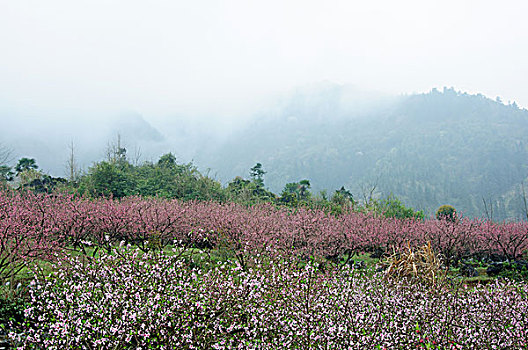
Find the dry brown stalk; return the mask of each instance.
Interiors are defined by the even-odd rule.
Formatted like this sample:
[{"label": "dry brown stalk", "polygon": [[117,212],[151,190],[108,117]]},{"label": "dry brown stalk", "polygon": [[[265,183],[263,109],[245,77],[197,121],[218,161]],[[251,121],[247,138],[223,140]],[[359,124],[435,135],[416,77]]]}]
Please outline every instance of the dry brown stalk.
[{"label": "dry brown stalk", "polygon": [[406,250],[399,252],[393,249],[393,254],[382,264],[386,267],[385,276],[388,279],[407,279],[407,280],[423,282],[428,284],[435,285],[446,277],[446,271],[441,267],[443,266],[442,259],[432,249],[429,241],[428,244],[413,250],[409,243]]}]

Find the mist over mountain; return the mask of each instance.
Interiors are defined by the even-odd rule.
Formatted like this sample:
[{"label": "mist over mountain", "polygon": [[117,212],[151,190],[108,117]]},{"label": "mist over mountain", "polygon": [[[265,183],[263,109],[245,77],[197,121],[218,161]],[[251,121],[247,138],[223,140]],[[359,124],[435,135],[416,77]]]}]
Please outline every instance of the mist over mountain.
[{"label": "mist over mountain", "polygon": [[396,195],[409,205],[432,214],[440,205],[451,204],[468,216],[492,216],[496,220],[525,218],[521,186],[528,174],[528,111],[518,108],[516,104],[504,104],[479,94],[472,95],[445,88],[441,91],[435,89],[428,93],[388,98],[373,98],[368,105],[348,99],[348,87],[328,84],[296,92],[268,114],[263,113],[249,126],[240,131],[214,152],[196,157],[218,170],[220,179],[227,181],[237,175],[247,174],[249,168],[257,162],[262,163],[267,173],[265,179],[266,184],[273,192],[280,192],[285,183],[309,179],[315,192],[322,190],[334,191],[342,186],[350,188],[358,200],[372,191],[376,196]]},{"label": "mist over mountain", "polygon": [[35,158],[41,170],[53,176],[64,176],[68,173],[66,163],[73,145],[76,162],[86,172],[94,163],[105,159],[109,150],[119,142],[121,147],[126,149],[128,160],[133,163],[141,163],[147,161],[156,161],[161,155],[171,152],[177,157],[178,161],[186,163],[194,160],[203,169],[208,169],[208,165],[196,159],[196,155],[202,151],[211,151],[230,138],[233,132],[245,126],[245,122],[240,116],[226,115],[223,111],[175,113],[144,115],[133,110],[117,112],[90,111],[75,109],[46,109],[24,105],[9,103],[0,99],[0,118],[2,125],[0,132],[0,145],[12,151],[10,165],[14,166],[16,160],[22,157]]},{"label": "mist over mountain", "polygon": [[40,168],[45,172],[55,176],[63,176],[67,173],[66,168],[66,161],[70,153],[70,148],[73,144],[75,156],[79,165],[86,171],[95,162],[105,158],[107,148],[120,137],[123,146],[127,148],[131,160],[136,157],[146,160],[150,157],[156,157],[168,147],[164,135],[155,127],[137,113],[129,112],[112,115],[92,115],[78,111],[58,111],[54,113],[42,110],[24,110],[5,107],[0,107],[0,116],[3,122],[3,127],[0,133],[0,143],[11,150],[13,162],[22,157],[35,158]]},{"label": "mist over mountain", "polygon": [[[95,162],[105,159],[107,149],[118,140],[127,151],[127,159],[134,163],[157,160],[163,154],[172,152],[180,162],[194,162],[200,170],[227,185],[236,176],[248,177],[250,168],[260,161],[266,172],[264,183],[273,192],[280,193],[286,183],[309,179],[314,193],[324,190],[329,194],[344,185],[359,200],[371,194],[380,198],[393,193],[406,204],[431,215],[440,205],[451,204],[466,216],[492,216],[495,220],[526,219],[521,187],[528,175],[528,111],[510,103],[490,99],[480,94],[461,93],[449,88],[434,89],[428,93],[394,96],[362,91],[351,86],[324,82],[298,88],[282,95],[256,111],[246,113],[245,118],[221,118],[212,113],[200,118],[182,114],[170,114],[163,117],[144,116],[134,111],[108,115],[86,115],[77,111],[47,112],[0,107],[4,126],[0,134],[0,143],[12,150],[13,163],[21,157],[34,157],[43,171],[56,176],[66,176],[65,164],[73,141],[77,161],[85,171]],[[65,114],[75,116],[66,119]]]}]

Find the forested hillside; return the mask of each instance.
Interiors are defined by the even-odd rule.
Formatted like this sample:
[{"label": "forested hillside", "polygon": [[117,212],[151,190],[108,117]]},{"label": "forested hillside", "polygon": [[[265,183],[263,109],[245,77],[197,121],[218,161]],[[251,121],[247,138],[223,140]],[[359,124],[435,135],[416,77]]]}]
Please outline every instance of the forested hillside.
[{"label": "forested hillside", "polygon": [[[129,173],[129,187],[111,192],[152,194],[171,196],[182,191],[168,188],[145,191],[147,180],[151,165],[161,156],[170,152],[183,164],[191,164],[198,170],[239,196],[240,188],[250,176],[249,169],[259,162],[265,174],[259,189],[271,191],[279,197],[283,191],[289,192],[302,180],[309,180],[312,197],[327,198],[343,187],[352,194],[356,202],[371,198],[385,198],[392,194],[408,206],[432,216],[439,206],[449,203],[465,216],[518,220],[527,218],[523,191],[528,175],[528,111],[520,108],[514,103],[506,103],[483,96],[457,92],[453,89],[433,90],[428,93],[391,97],[361,92],[346,85],[320,83],[297,89],[256,112],[251,112],[237,124],[231,119],[211,118],[204,120],[181,117],[155,121],[141,115],[127,114],[107,123],[82,124],[81,129],[73,128],[74,124],[45,124],[9,109],[0,114],[12,117],[12,121],[0,136],[0,144],[13,151],[10,161],[4,160],[0,165],[14,167],[16,158],[35,158],[44,174],[71,177],[66,165],[70,151],[74,151],[79,173],[93,173],[94,162],[108,157],[108,147],[119,134],[127,153],[127,162],[139,168]],[[185,195],[194,198],[197,193],[192,185],[185,190]],[[258,194],[268,198],[269,193]],[[138,173],[145,178],[140,182]]]},{"label": "forested hillside", "polygon": [[245,172],[255,162],[261,162],[267,170],[266,183],[272,191],[279,192],[286,183],[304,178],[309,179],[315,192],[325,189],[332,190],[343,185],[351,189],[356,198],[371,194],[385,196],[392,193],[409,205],[432,214],[439,205],[449,203],[468,216],[491,216],[494,220],[526,218],[521,185],[528,175],[528,111],[511,104],[477,95],[472,95],[445,88],[441,91],[435,89],[426,94],[403,96],[395,100],[376,103],[366,107],[349,100],[345,88],[337,85],[325,85],[318,91],[299,91],[269,113],[264,113],[250,126],[242,130],[216,151],[196,157],[215,169],[224,181]]}]

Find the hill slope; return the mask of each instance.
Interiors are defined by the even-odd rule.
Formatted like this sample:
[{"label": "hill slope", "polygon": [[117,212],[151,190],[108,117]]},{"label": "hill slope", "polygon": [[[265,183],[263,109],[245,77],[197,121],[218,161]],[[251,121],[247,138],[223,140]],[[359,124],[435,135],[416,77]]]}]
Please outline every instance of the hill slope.
[{"label": "hill slope", "polygon": [[197,157],[219,172],[219,176],[225,181],[241,174],[246,174],[249,168],[257,162],[261,162],[267,172],[265,181],[272,191],[280,192],[285,183],[305,178],[310,179],[315,191],[325,189],[332,191],[344,185],[352,190],[357,197],[376,186],[377,195],[395,194],[407,204],[432,214],[439,205],[449,203],[468,216],[483,216],[487,213],[497,220],[525,217],[521,193],[521,184],[528,174],[528,112],[514,105],[505,105],[482,96],[456,92],[452,89],[434,90],[429,93],[402,97],[388,101],[380,100],[369,106],[359,106],[359,102],[349,99],[345,88],[337,85],[325,85],[318,91],[301,91],[287,99],[273,111],[262,115],[249,127],[242,130],[215,152],[202,154]]}]

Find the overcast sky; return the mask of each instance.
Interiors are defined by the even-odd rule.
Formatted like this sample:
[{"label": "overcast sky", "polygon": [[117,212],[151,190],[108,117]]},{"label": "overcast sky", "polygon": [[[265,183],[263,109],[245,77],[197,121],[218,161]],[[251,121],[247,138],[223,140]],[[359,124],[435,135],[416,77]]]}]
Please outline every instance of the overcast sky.
[{"label": "overcast sky", "polygon": [[522,107],[528,107],[528,1],[448,0],[374,0],[352,1],[268,0],[262,1],[240,0],[166,0],[135,1],[131,0],[0,0],[0,102],[19,108],[43,109],[60,113],[72,111],[112,113],[116,111],[132,110],[147,116],[160,116],[172,113],[208,112],[214,110],[228,114],[251,106],[263,96],[306,84],[324,80],[355,85],[360,88],[398,94],[429,91],[433,87],[452,86],[459,90],[515,101]]}]

